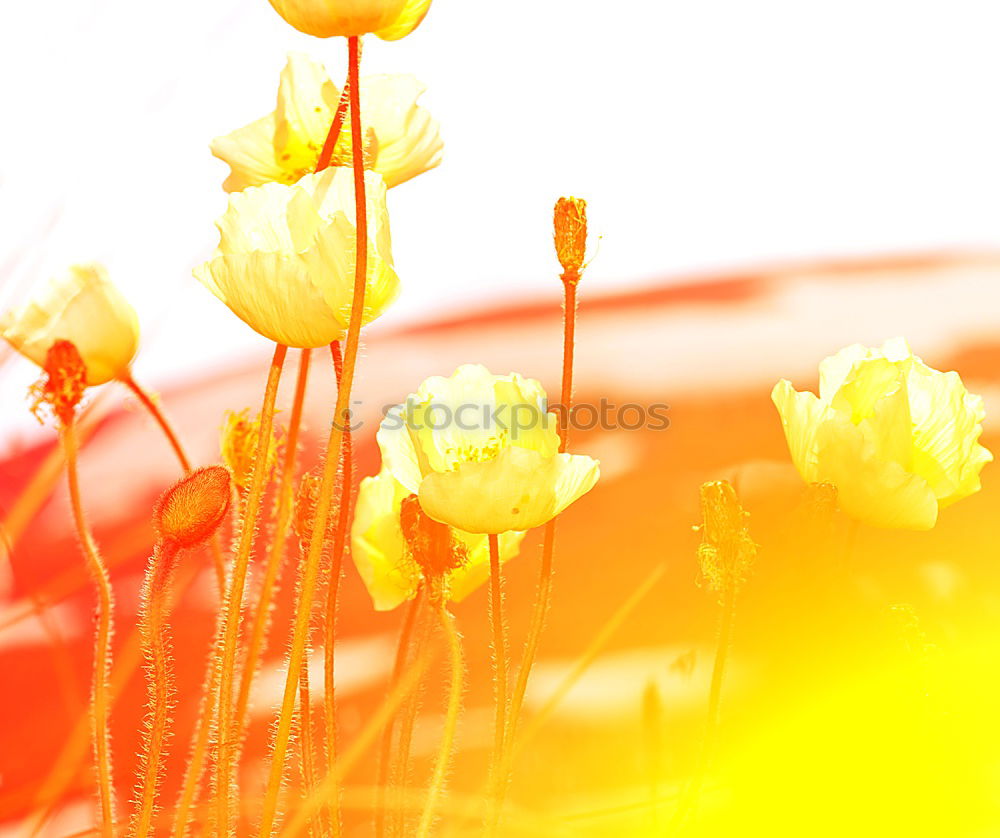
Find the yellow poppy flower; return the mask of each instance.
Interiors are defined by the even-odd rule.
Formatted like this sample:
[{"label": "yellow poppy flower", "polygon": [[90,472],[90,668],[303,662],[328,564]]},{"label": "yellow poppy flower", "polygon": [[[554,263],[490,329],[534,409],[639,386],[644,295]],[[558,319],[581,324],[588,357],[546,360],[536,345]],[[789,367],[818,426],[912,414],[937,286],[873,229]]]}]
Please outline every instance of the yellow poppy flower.
[{"label": "yellow poppy flower", "polygon": [[[402,501],[411,493],[384,468],[377,476],[364,478],[360,483],[352,532],[352,558],[377,610],[390,610],[415,596],[422,577],[420,568],[408,555],[400,520]],[[466,561],[459,567],[449,572],[447,588],[449,600],[460,601],[489,579],[489,556],[488,535],[453,530],[454,535],[465,549]],[[503,563],[517,555],[524,532],[506,532],[499,536],[500,559]]]},{"label": "yellow poppy flower", "polygon": [[[194,270],[195,276],[249,326],[272,341],[294,347],[315,348],[342,337],[348,325],[353,294],[355,263],[355,213],[353,172],[347,167],[334,167],[304,178],[292,186],[272,183],[231,194],[227,210],[217,223],[221,239],[215,257]],[[378,173],[365,173],[369,241],[364,323],[378,317],[398,294],[398,279],[393,268],[384,181]]]},{"label": "yellow poppy flower", "polygon": [[[280,77],[276,111],[212,142],[211,152],[230,166],[231,172],[223,184],[224,189],[231,192],[273,181],[291,184],[314,171],[336,111],[341,93],[329,78],[322,65],[303,54],[291,53]],[[426,110],[415,103],[426,89],[414,76],[385,74],[361,78],[360,99],[365,133],[374,139],[366,145],[371,160],[370,167],[384,177],[387,186],[391,188],[439,165],[443,147],[437,123]],[[331,165],[351,165],[351,129],[349,113],[344,119]]]},{"label": "yellow poppy flower", "polygon": [[983,398],[968,393],[956,371],[944,373],[933,370],[912,354],[904,339],[892,339],[876,350],[853,344],[821,362],[819,397],[809,392],[796,392],[787,380],[778,381],[771,396],[780,414],[793,462],[805,481],[835,484],[841,508],[852,517],[875,526],[911,529],[931,529],[936,522],[939,510],[979,490],[979,473],[993,455],[978,443],[984,416]]},{"label": "yellow poppy flower", "polygon": [[19,352],[43,368],[49,349],[59,340],[69,341],[75,346],[86,367],[86,381],[88,385],[98,385],[113,379],[126,377],[131,363],[138,348],[139,326],[135,310],[110,281],[103,266],[96,264],[72,266],[65,274],[52,280],[41,295],[18,310],[9,312],[0,318],[0,335]]},{"label": "yellow poppy flower", "polygon": [[497,533],[526,530],[548,522],[593,487],[599,476],[599,463],[587,456],[558,453],[559,441],[555,417],[546,411],[546,395],[539,382],[516,375],[496,376],[480,365],[463,365],[450,378],[431,377],[403,404],[389,410],[377,434],[384,465],[409,493],[418,494],[422,508],[433,519],[471,533]]},{"label": "yellow poppy flower", "polygon": [[385,40],[397,40],[407,35],[420,24],[429,9],[431,0],[270,0],[272,7],[291,25],[300,31],[317,37],[356,36],[372,33]]}]

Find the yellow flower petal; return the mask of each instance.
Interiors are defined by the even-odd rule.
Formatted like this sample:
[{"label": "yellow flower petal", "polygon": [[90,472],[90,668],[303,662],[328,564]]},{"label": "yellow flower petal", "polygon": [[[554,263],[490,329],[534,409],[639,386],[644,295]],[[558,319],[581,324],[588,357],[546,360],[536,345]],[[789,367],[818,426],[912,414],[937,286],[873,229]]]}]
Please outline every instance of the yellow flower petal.
[{"label": "yellow flower petal", "polygon": [[40,366],[44,366],[48,351],[57,340],[67,340],[74,344],[86,367],[87,383],[92,386],[125,376],[138,347],[139,331],[138,318],[133,308],[110,281],[104,268],[96,264],[72,266],[65,275],[53,279],[39,297],[18,310],[5,314],[0,320],[0,335],[18,351]]},{"label": "yellow flower petal", "polygon": [[[419,569],[408,556],[400,523],[401,501],[411,493],[384,469],[377,476],[365,478],[360,484],[352,533],[352,557],[377,611],[390,610],[415,596],[421,579]],[[456,531],[455,535],[467,548],[467,563],[449,574],[448,590],[450,599],[459,602],[484,583],[489,575],[489,552],[487,536]],[[524,532],[510,532],[499,536],[500,560],[504,562],[517,555]]]},{"label": "yellow flower petal", "polygon": [[543,524],[561,512],[595,485],[599,476],[599,463],[587,456],[563,454],[546,457],[539,452],[510,446],[493,459],[480,462],[466,462],[453,471],[427,475],[420,484],[419,499],[424,511],[434,519],[472,533],[499,533],[515,530],[526,530]]},{"label": "yellow flower petal", "polygon": [[793,463],[805,482],[810,483],[818,482],[818,457],[816,434],[831,409],[825,405],[811,392],[797,392],[788,380],[782,379],[773,388],[771,398],[778,410]]},{"label": "yellow flower petal", "polygon": [[429,9],[432,0],[408,0],[404,8],[399,14],[392,25],[376,30],[375,34],[384,40],[391,41],[404,37],[414,30],[422,21]]},{"label": "yellow flower petal", "polygon": [[780,413],[793,462],[807,482],[827,482],[836,485],[841,507],[855,518],[879,526],[927,530],[935,524],[938,510],[980,489],[979,472],[993,456],[978,443],[984,416],[982,398],[968,393],[957,374],[934,371],[913,354],[904,339],[895,338],[874,349],[856,345],[845,348],[820,364],[820,397],[794,391],[788,381],[778,382],[771,396]]},{"label": "yellow flower petal", "polygon": [[323,66],[308,56],[300,53],[290,53],[280,76],[273,139],[273,153],[283,173],[280,179],[286,183],[294,183],[307,174],[313,173],[334,117],[341,93],[330,80]]},{"label": "yellow flower petal", "polygon": [[[231,194],[227,211],[217,223],[221,237],[217,256],[194,272],[198,279],[256,331],[280,343],[304,348],[322,346],[341,336],[348,323],[354,287],[355,247],[353,173],[349,169],[337,167],[305,177],[293,186],[272,183]],[[379,316],[397,295],[399,281],[392,267],[384,182],[377,173],[367,172],[366,179],[369,239],[369,267],[365,306],[365,323]]]},{"label": "yellow flower petal", "polygon": [[251,186],[257,186],[268,182],[284,180],[284,170],[277,160],[274,147],[276,128],[276,115],[272,113],[222,137],[214,138],[209,146],[212,154],[230,165],[231,170],[222,187],[228,192],[237,192]]},{"label": "yellow flower petal", "polygon": [[400,503],[410,493],[384,469],[379,475],[363,479],[359,487],[352,530],[352,557],[377,611],[391,610],[415,595],[420,581],[420,572],[415,563],[406,557],[405,543],[399,520]]},{"label": "yellow flower petal", "polygon": [[[272,7],[291,25],[300,31],[317,37],[358,36],[382,30],[392,31],[398,20],[403,25],[409,23],[412,12],[405,20],[400,21],[401,16],[410,4],[405,0],[270,0]],[[409,27],[410,31],[418,24],[418,20]],[[403,37],[405,31],[396,37]]]},{"label": "yellow flower petal", "polygon": [[[323,66],[305,54],[290,53],[280,77],[276,112],[211,142],[212,153],[230,165],[231,171],[223,186],[228,192],[270,182],[293,184],[314,171],[338,106],[341,92],[330,80]],[[373,135],[366,143],[366,154],[374,155],[374,163],[365,163],[384,176],[388,186],[395,186],[439,164],[442,148],[438,125],[417,102],[425,87],[410,75],[386,75],[361,77],[360,96],[365,133]],[[330,165],[350,165],[352,152],[350,117],[346,114]]]},{"label": "yellow flower petal", "polygon": [[304,265],[276,253],[254,252],[247,254],[228,254],[219,256],[195,270],[195,276],[236,315],[263,336],[277,343],[300,348],[318,348],[342,337],[344,332],[342,322],[327,304],[322,293],[311,281]]},{"label": "yellow flower petal", "polygon": [[[383,74],[361,78],[360,98],[364,125],[374,131],[378,145],[378,153],[374,167],[385,179],[387,187],[391,188],[439,165],[442,159],[443,143],[440,136],[438,124],[427,110],[417,105],[417,101],[427,88],[412,75]],[[345,123],[345,130],[349,130],[349,118]]]},{"label": "yellow flower petal", "polygon": [[818,466],[817,481],[837,485],[839,506],[851,517],[876,527],[922,530],[931,529],[937,521],[938,505],[933,490],[921,476],[907,472],[896,462],[882,458],[857,427],[841,416],[834,415],[819,427],[817,435]]}]

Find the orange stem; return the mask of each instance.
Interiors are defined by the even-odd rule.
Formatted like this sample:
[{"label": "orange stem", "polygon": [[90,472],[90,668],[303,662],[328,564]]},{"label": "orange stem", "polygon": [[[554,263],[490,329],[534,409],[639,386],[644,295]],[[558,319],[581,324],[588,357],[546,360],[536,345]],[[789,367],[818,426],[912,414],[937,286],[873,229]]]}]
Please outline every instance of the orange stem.
[{"label": "orange stem", "polygon": [[82,508],[77,465],[77,445],[74,422],[71,418],[61,426],[60,432],[66,463],[67,480],[73,516],[82,551],[96,587],[98,598],[97,625],[95,636],[93,682],[91,708],[93,743],[97,768],[101,834],[106,838],[112,838],[115,823],[109,725],[109,683],[113,629],[113,594],[109,576],[91,533]]},{"label": "orange stem", "polygon": [[[326,740],[327,771],[331,770],[337,750],[336,704],[335,695],[335,650],[336,616],[341,573],[346,543],[346,536],[352,511],[353,465],[353,450],[351,429],[349,421],[344,424],[339,472],[341,482],[340,503],[334,535],[330,576],[327,594],[326,612],[324,624],[324,717]],[[340,342],[332,342],[331,350],[339,392],[343,385],[343,370],[344,366]]]},{"label": "orange stem", "polygon": [[490,771],[493,805],[498,805],[501,764],[506,736],[507,698],[507,645],[503,606],[503,590],[498,535],[491,532],[488,536],[490,560],[490,574],[489,609],[492,627],[492,640],[494,667],[495,711],[494,738],[494,746]]},{"label": "orange stem", "polygon": [[[501,774],[497,791],[497,818],[502,808],[510,775],[513,744],[531,670],[535,661],[540,640],[550,605],[553,581],[553,562],[557,519],[553,518],[546,523],[536,597],[524,653],[518,672],[510,708],[508,733],[504,746]],[[563,274],[562,278],[564,289],[564,320],[561,390],[560,453],[568,449],[572,407],[576,314],[577,305],[576,294],[578,275]]]},{"label": "orange stem", "polygon": [[[356,213],[356,269],[350,318],[345,347],[343,374],[325,456],[323,472],[297,606],[282,704],[274,740],[270,773],[265,795],[259,836],[271,836],[275,821],[278,796],[285,767],[300,668],[304,663],[313,603],[341,451],[344,429],[350,422],[350,397],[357,360],[366,291],[368,235],[358,85],[360,50],[359,37],[348,37],[350,98]],[[336,813],[339,809],[339,793],[335,791],[326,798]],[[335,814],[331,820],[335,835],[339,833],[339,815]]]},{"label": "orange stem", "polygon": [[311,349],[302,349],[287,433],[284,462],[280,481],[275,531],[270,549],[252,626],[234,714],[234,728],[242,733],[245,724],[252,684],[258,670],[261,657],[264,653],[279,573],[284,560],[286,544],[294,506],[294,484],[297,462],[297,451],[311,356]]},{"label": "orange stem", "polygon": [[148,676],[148,710],[144,744],[140,752],[140,788],[139,807],[133,818],[129,833],[136,838],[145,838],[149,835],[155,810],[157,786],[162,776],[162,760],[164,756],[170,701],[174,688],[170,659],[170,642],[165,621],[169,598],[169,587],[179,549],[177,544],[170,542],[158,542],[148,565],[140,597],[141,604],[140,627]]},{"label": "orange stem", "polygon": [[[389,719],[383,732],[378,764],[378,774],[376,786],[375,832],[376,838],[383,838],[385,831],[385,809],[387,788],[389,780],[389,769],[392,747],[392,739],[395,715]],[[392,693],[396,688],[402,675],[409,654],[416,618],[423,600],[423,586],[408,605],[401,630],[392,672],[389,683],[389,692]]]},{"label": "orange stem", "polygon": [[120,381],[133,393],[143,406],[151,415],[160,427],[172,448],[183,469],[187,473],[191,471],[191,464],[175,431],[166,416],[148,393],[136,383],[130,374],[126,374]]},{"label": "orange stem", "polygon": [[220,671],[217,713],[216,738],[218,752],[215,779],[216,834],[221,838],[230,836],[230,812],[234,789],[234,758],[237,746],[233,714],[233,688],[241,613],[246,582],[266,473],[266,461],[272,429],[277,389],[288,347],[278,344],[275,349],[268,376],[260,417],[260,423],[252,478],[243,514],[242,529],[230,584],[221,617],[222,636],[217,663]]}]

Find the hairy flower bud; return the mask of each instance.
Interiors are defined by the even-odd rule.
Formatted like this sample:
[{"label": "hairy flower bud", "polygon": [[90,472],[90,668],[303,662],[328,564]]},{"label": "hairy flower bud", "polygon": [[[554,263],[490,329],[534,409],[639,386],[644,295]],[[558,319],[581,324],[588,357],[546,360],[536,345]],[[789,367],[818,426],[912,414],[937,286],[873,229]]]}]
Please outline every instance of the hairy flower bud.
[{"label": "hairy flower bud", "polygon": [[698,549],[698,558],[704,578],[712,590],[721,594],[735,594],[746,580],[756,555],[757,546],[750,537],[747,522],[749,515],[744,510],[731,484],[727,481],[712,481],[701,485],[701,503],[703,523],[700,529],[702,541]]},{"label": "hairy flower bud", "polygon": [[87,373],[85,364],[75,345],[68,340],[56,340],[47,352],[44,365],[46,378],[32,385],[29,392],[32,398],[32,411],[39,420],[43,420],[45,407],[64,425],[71,422],[87,385]]},{"label": "hairy flower bud", "polygon": [[154,525],[161,541],[178,545],[183,548],[193,547],[208,540],[218,528],[228,511],[231,497],[231,475],[224,466],[209,466],[195,471],[175,484],[162,495],[154,510]]},{"label": "hairy flower bud", "polygon": [[556,202],[554,210],[554,238],[557,257],[564,272],[563,281],[578,282],[585,259],[587,232],[586,201],[572,197],[562,197]]}]

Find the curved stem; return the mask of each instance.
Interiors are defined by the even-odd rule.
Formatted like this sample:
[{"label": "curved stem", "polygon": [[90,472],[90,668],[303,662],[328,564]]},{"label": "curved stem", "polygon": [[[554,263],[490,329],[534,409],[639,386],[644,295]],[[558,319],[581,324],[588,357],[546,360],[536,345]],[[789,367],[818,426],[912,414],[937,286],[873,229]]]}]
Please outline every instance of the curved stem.
[{"label": "curved stem", "polygon": [[[259,835],[268,837],[273,830],[279,793],[287,755],[299,669],[303,664],[313,602],[344,434],[344,429],[350,424],[350,398],[357,358],[363,314],[367,274],[367,257],[368,237],[358,84],[360,53],[360,40],[351,36],[348,40],[351,119],[355,189],[356,239],[355,279],[350,318],[345,347],[343,374],[325,456],[323,472],[312,525],[312,529],[297,608],[282,704],[274,740],[270,773],[265,795]],[[326,799],[333,801],[332,805],[339,808],[339,793],[335,792]]]},{"label": "curved stem", "polygon": [[60,432],[66,463],[67,480],[73,516],[81,548],[98,594],[97,625],[95,635],[93,681],[91,706],[92,734],[97,770],[101,820],[100,829],[104,838],[112,838],[114,827],[113,783],[108,720],[109,710],[109,680],[111,660],[111,644],[113,633],[113,595],[109,575],[94,541],[83,512],[79,486],[77,462],[77,446],[73,419],[62,425]]},{"label": "curved stem", "polygon": [[494,743],[490,772],[491,784],[491,812],[490,819],[491,829],[498,816],[499,800],[499,786],[502,781],[500,774],[506,737],[507,693],[507,648],[505,624],[503,610],[503,592],[498,534],[490,533],[488,537],[490,560],[490,576],[489,607],[492,629],[492,641],[494,665],[495,710]]},{"label": "curved stem", "polygon": [[[385,808],[392,746],[393,730],[395,717],[391,717],[383,732],[379,756],[376,789],[376,800],[374,825],[376,838],[384,838],[385,830]],[[421,587],[414,598],[409,602],[401,629],[396,654],[388,688],[390,693],[395,690],[401,677],[409,654],[415,622],[423,599],[423,588]]]},{"label": "curved stem", "polygon": [[[192,470],[192,465],[172,425],[153,397],[142,388],[138,384],[129,373],[119,380],[132,392],[157,423],[163,432],[175,454],[185,474],[189,474]],[[220,535],[214,534],[210,541],[210,545],[220,597],[225,597],[225,563],[223,557]]]},{"label": "curved stem", "polygon": [[[512,696],[506,741],[502,760],[503,772],[499,780],[497,809],[501,810],[507,790],[513,746],[529,678],[535,659],[550,604],[553,582],[553,564],[557,518],[546,523],[536,596],[524,652]],[[568,448],[572,410],[576,312],[576,277],[564,274],[562,278],[564,289],[564,318],[561,390],[560,452],[565,452]]]},{"label": "curved stem", "polygon": [[248,642],[234,714],[234,729],[242,734],[246,719],[253,680],[256,676],[265,647],[274,598],[277,592],[277,579],[285,557],[287,538],[294,506],[294,485],[297,462],[297,450],[310,364],[311,349],[302,349],[287,433],[284,461],[280,481],[275,529],[270,548]]},{"label": "curved stem", "polygon": [[170,657],[170,641],[165,618],[169,603],[169,587],[179,549],[173,542],[158,542],[148,565],[140,597],[141,602],[140,627],[148,677],[148,706],[146,733],[141,751],[140,792],[138,811],[134,815],[129,834],[138,838],[145,838],[149,833],[155,809],[157,787],[162,775],[162,759],[164,754],[170,702],[174,688]]},{"label": "curved stem", "polygon": [[328,167],[336,147],[349,104],[349,97],[350,79],[344,86],[329,130],[315,168],[315,172],[321,171]]},{"label": "curved stem", "polygon": [[266,474],[266,461],[272,429],[277,388],[288,347],[277,344],[270,367],[261,411],[253,474],[243,514],[241,536],[221,619],[222,635],[218,658],[219,674],[219,698],[217,704],[216,738],[218,751],[215,779],[216,834],[222,838],[230,835],[230,810],[233,792],[233,766],[237,743],[237,734],[233,727],[232,694],[243,596]]},{"label": "curved stem", "polygon": [[439,752],[417,834],[418,838],[427,838],[432,824],[438,799],[442,793],[452,753],[460,708],[463,688],[463,657],[460,638],[455,623],[454,617],[448,609],[443,595],[438,591],[436,606],[449,648],[451,664],[451,682],[443,735]]},{"label": "curved stem", "polygon": [[127,374],[119,380],[134,394],[146,410],[150,413],[165,435],[186,474],[191,471],[191,464],[170,422],[151,396],[135,382],[131,375]]}]

